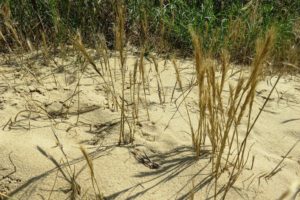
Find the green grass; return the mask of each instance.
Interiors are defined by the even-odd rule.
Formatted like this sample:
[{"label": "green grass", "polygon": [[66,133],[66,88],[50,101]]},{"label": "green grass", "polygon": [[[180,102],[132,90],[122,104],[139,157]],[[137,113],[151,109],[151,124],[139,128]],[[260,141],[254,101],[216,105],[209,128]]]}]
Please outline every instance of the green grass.
[{"label": "green grass", "polygon": [[[299,34],[300,8],[300,1],[287,0],[259,1],[222,1],[204,0],[200,1],[192,0],[155,0],[151,1],[137,0],[125,0],[126,18],[125,26],[127,38],[132,44],[146,46],[146,50],[154,50],[162,52],[177,52],[188,56],[192,56],[192,42],[188,30],[190,26],[198,32],[203,42],[202,46],[205,53],[218,57],[221,48],[228,50],[234,62],[250,63],[255,53],[255,40],[266,32],[272,26],[277,29],[277,34],[273,56],[273,60],[277,62],[285,61],[298,65],[300,59],[290,54],[291,50],[295,54],[300,53]],[[114,45],[114,31],[116,4],[113,0],[70,1],[48,0],[2,0],[2,6],[8,4],[11,11],[10,19],[16,28],[20,38],[24,41],[28,39],[37,45],[41,37],[41,32],[46,32],[48,42],[52,44],[66,43],[75,32],[80,31],[85,43],[92,45],[95,40],[95,35],[100,33],[105,36],[111,49]],[[6,32],[2,13],[1,30],[6,37],[12,37]],[[10,43],[13,43],[13,39],[9,39]]]}]

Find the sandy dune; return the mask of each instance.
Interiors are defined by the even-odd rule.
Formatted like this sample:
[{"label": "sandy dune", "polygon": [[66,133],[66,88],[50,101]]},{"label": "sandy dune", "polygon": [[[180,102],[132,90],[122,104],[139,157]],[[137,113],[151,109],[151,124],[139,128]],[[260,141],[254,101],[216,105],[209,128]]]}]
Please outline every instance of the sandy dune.
[{"label": "sandy dune", "polygon": [[[140,122],[137,127],[134,144],[118,146],[120,114],[109,105],[111,101],[106,96],[104,84],[89,65],[80,80],[79,94],[74,94],[78,81],[80,65],[75,62],[70,55],[67,60],[55,56],[48,67],[43,64],[41,55],[30,54],[22,56],[18,55],[0,60],[0,123],[2,127],[0,131],[0,192],[15,199],[64,199],[70,195],[68,182],[51,160],[51,156],[62,165],[62,169],[77,174],[77,183],[81,186],[81,199],[94,199],[89,169],[79,147],[83,146],[93,160],[95,175],[101,191],[106,199],[188,199],[194,187],[195,199],[213,199],[212,182],[213,178],[210,173],[209,153],[202,155],[197,161],[192,148],[186,114],[183,105],[172,119],[176,107],[174,103],[181,93],[177,87],[171,100],[176,77],[171,61],[160,59],[159,65],[167,103],[160,105],[157,93],[154,65],[146,60],[146,68],[149,75],[149,90],[147,94],[147,105],[149,109],[150,121],[147,120],[145,105],[141,105]],[[248,143],[251,148],[248,165],[235,185],[229,192],[227,199],[277,199],[295,182],[300,182],[300,143],[296,145],[280,165],[280,170],[270,177],[266,178],[300,138],[300,74],[292,74],[283,76],[250,136]],[[277,77],[268,75],[259,84],[253,110],[257,112],[263,103]],[[185,88],[193,78],[194,72],[192,60],[178,60]],[[193,121],[197,123],[197,90],[195,87],[187,98],[187,104],[192,113]],[[148,166],[139,162],[136,156],[144,156],[144,152],[153,163],[160,166],[155,170]],[[234,66],[231,70],[232,75],[228,82],[236,82],[235,71],[245,67]],[[135,64],[135,56],[129,55],[127,65],[129,69]],[[67,167],[61,148],[63,148],[71,168]],[[226,182],[226,172],[219,183]],[[111,64],[115,66],[115,59],[111,58]],[[55,135],[63,146],[60,148]],[[47,151],[48,157],[41,153]],[[115,84],[118,87],[119,78]],[[252,158],[254,162],[251,170]],[[130,92],[127,86],[126,93]]]}]

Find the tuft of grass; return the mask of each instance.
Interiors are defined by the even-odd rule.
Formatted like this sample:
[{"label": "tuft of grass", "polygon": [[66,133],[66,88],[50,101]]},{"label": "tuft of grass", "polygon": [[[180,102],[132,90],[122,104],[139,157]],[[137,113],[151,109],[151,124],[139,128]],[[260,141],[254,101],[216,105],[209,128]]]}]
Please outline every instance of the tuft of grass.
[{"label": "tuft of grass", "polygon": [[[215,199],[218,192],[218,182],[219,178],[225,170],[229,172],[230,176],[228,182],[225,186],[225,190],[222,198],[225,198],[228,191],[235,182],[242,171],[248,159],[246,155],[247,141],[253,127],[257,121],[269,98],[267,98],[261,110],[256,115],[253,122],[251,120],[253,113],[252,109],[255,96],[256,87],[261,79],[264,63],[266,61],[274,46],[275,28],[270,28],[265,37],[256,41],[256,55],[253,60],[251,73],[248,77],[244,77],[240,73],[240,77],[236,85],[229,85],[230,96],[228,103],[224,102],[222,95],[223,89],[225,87],[229,61],[229,57],[227,52],[223,51],[221,55],[221,80],[216,79],[217,67],[202,52],[200,39],[197,33],[192,28],[190,31],[194,46],[195,72],[197,77],[199,116],[199,122],[195,132],[191,132],[193,145],[197,157],[200,156],[205,145],[210,144],[212,153],[212,172],[215,177]],[[247,122],[247,129],[244,138],[240,138],[240,130],[239,126],[247,112],[248,117]],[[270,92],[269,97],[275,88],[280,78],[280,76]],[[234,151],[237,156],[232,156]]]}]

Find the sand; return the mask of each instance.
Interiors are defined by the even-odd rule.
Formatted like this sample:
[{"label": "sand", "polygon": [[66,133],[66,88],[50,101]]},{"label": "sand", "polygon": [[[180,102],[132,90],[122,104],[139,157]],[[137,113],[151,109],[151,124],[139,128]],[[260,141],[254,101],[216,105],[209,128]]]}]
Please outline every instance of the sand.
[{"label": "sand", "polygon": [[[0,58],[0,65],[0,135],[0,193],[9,196],[13,199],[64,199],[70,196],[69,184],[50,158],[54,158],[66,173],[76,174],[76,181],[81,186],[80,199],[94,199],[89,169],[79,147],[86,149],[93,162],[95,174],[101,192],[106,199],[188,199],[193,188],[195,199],[213,199],[213,193],[209,154],[203,154],[199,159],[195,159],[186,114],[182,105],[175,116],[176,107],[174,103],[181,93],[179,89],[175,89],[172,101],[172,94],[176,79],[175,72],[170,60],[158,59],[162,82],[166,96],[166,102],[161,106],[158,98],[154,66],[145,60],[150,85],[147,94],[147,104],[151,120],[149,122],[143,104],[140,110],[140,122],[136,130],[133,144],[118,146],[120,112],[110,106],[111,101],[107,97],[104,84],[89,64],[80,64],[71,53],[65,59],[55,55],[46,66],[41,53],[31,53]],[[272,172],[295,143],[300,140],[300,74],[284,74],[249,138],[248,145],[251,149],[249,156],[250,160],[234,187],[230,189],[226,199],[277,199],[294,184],[295,189],[300,181],[300,143],[296,145],[280,165],[280,170],[268,179],[264,178]],[[255,113],[261,107],[276,79],[276,75],[266,75],[258,86],[254,107]],[[186,87],[194,75],[193,61],[187,59],[178,61],[183,81]],[[194,88],[187,99],[187,104],[193,116],[193,121],[197,123],[197,89]],[[138,161],[132,152],[145,153],[159,168],[152,169]],[[79,95],[73,93],[78,85],[78,69],[88,65],[80,80]],[[132,69],[136,58],[133,53],[127,57],[127,68]],[[238,70],[249,68],[244,66],[231,66],[230,75]],[[110,62],[112,66],[118,66],[113,54]],[[236,82],[237,77],[234,75],[229,78],[229,82]],[[52,120],[47,116],[43,110],[51,114]],[[40,149],[48,153],[48,157],[43,155]],[[119,87],[120,77],[114,83]],[[226,174],[220,180],[226,182]],[[116,70],[116,77],[119,77],[119,70]],[[66,158],[71,166],[66,166]],[[99,59],[95,58],[99,67]],[[66,156],[61,152],[61,147]],[[81,115],[77,114],[80,109]],[[251,162],[254,158],[253,167]]]}]

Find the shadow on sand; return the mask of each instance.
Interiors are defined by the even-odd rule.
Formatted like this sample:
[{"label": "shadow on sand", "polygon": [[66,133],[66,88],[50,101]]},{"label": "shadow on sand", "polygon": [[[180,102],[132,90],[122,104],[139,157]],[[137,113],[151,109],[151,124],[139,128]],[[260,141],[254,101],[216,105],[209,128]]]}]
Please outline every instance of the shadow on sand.
[{"label": "shadow on sand", "polygon": [[[20,199],[30,199],[31,195],[36,191],[36,189],[40,182],[48,176],[58,171],[59,170],[69,166],[74,165],[78,163],[83,161],[85,162],[86,160],[83,155],[79,157],[72,160],[67,163],[60,164],[59,167],[55,167],[43,173],[33,177],[28,180],[14,190],[9,193],[8,196],[11,197],[23,191],[22,196]],[[106,155],[110,153],[110,152],[115,146],[116,145],[112,145],[110,146],[103,146],[101,149],[99,148],[92,152],[88,154],[91,159],[96,159]],[[48,159],[52,160],[49,158],[48,158]]]},{"label": "shadow on sand", "polygon": [[[146,170],[143,172],[138,173],[135,177],[139,177],[144,178],[149,177],[153,177],[148,180],[127,188],[123,190],[110,195],[105,197],[108,199],[115,199],[128,192],[131,194],[125,198],[128,199],[137,199],[142,196],[146,193],[179,176],[183,172],[195,164],[197,165],[199,160],[202,160],[204,164],[199,165],[199,170],[190,175],[188,179],[185,183],[181,183],[181,188],[169,199],[187,199],[192,192],[196,192],[202,189],[213,181],[214,177],[209,173],[204,172],[210,163],[209,158],[210,154],[209,151],[203,151],[201,156],[198,158],[196,158],[191,147],[182,146],[175,149],[162,155],[156,155],[149,157],[152,161],[159,163],[161,167],[156,170]],[[190,186],[193,180],[196,176],[203,176],[203,179],[201,181],[194,185],[193,189],[192,189],[187,192],[186,188]],[[144,190],[132,194],[134,189],[141,186]],[[149,183],[153,183],[152,186],[145,188],[141,185]]]}]

